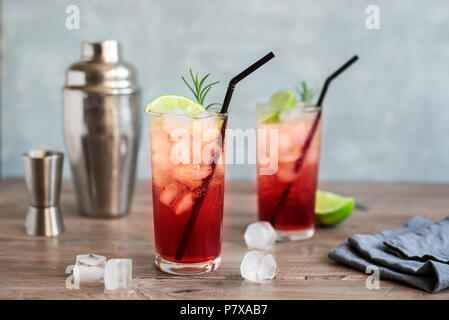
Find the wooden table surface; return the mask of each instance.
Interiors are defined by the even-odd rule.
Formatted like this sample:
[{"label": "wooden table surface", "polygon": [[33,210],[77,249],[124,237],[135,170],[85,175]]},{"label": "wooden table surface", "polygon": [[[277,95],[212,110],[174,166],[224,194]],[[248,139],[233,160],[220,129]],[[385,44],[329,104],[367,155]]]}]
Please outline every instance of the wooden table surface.
[{"label": "wooden table surface", "polygon": [[[60,205],[64,213],[66,232],[57,238],[28,237],[24,232],[24,222],[28,204],[23,180],[3,180],[0,184],[0,299],[231,299],[449,299],[449,290],[432,295],[396,282],[380,280],[380,289],[366,289],[366,274],[336,264],[327,258],[328,251],[355,233],[375,233],[387,228],[399,227],[415,215],[422,215],[433,220],[440,220],[449,214],[449,185],[416,184],[338,183],[327,183],[320,185],[323,189],[355,197],[357,201],[369,207],[368,211],[355,211],[346,221],[334,228],[318,229],[313,239],[302,242],[279,243],[271,250],[278,264],[276,278],[268,284],[262,285],[245,281],[241,278],[239,268],[243,256],[247,250],[243,238],[245,227],[256,219],[256,197],[254,184],[247,182],[233,182],[226,185],[224,225],[223,264],[216,272],[198,276],[174,276],[161,272],[155,267],[152,222],[152,209],[149,181],[139,181],[130,215],[122,219],[106,220],[79,217],[70,181],[64,182]],[[65,266],[75,263],[76,254],[95,253],[108,257],[128,257],[133,259],[133,279],[134,291],[130,293],[104,294],[102,284],[83,286],[78,290],[65,289]]]}]

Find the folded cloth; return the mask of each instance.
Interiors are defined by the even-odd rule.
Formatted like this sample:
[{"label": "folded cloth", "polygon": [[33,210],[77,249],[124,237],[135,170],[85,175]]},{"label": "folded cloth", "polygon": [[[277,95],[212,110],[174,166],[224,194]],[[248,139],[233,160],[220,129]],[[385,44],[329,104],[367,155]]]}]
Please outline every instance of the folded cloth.
[{"label": "folded cloth", "polygon": [[445,263],[449,263],[449,216],[447,218],[437,223],[422,227],[414,232],[400,235],[384,241],[384,244],[388,246],[389,251],[403,257],[422,261],[433,260]]},{"label": "folded cloth", "polygon": [[[434,240],[433,247],[429,254],[420,254],[426,261],[419,261],[406,257],[406,253],[412,256],[418,256],[417,253],[422,253],[425,248],[425,245],[418,251],[413,251],[409,244],[405,243],[407,240],[405,236],[419,235],[426,237],[424,230],[434,230],[437,224],[423,217],[415,217],[407,222],[404,227],[396,229],[383,231],[375,235],[362,235],[358,234],[351,237],[344,243],[331,250],[328,257],[339,263],[344,264],[364,272],[368,266],[378,266],[381,278],[401,281],[429,292],[436,292],[449,287],[449,264],[443,263],[442,246],[448,245],[445,241],[441,242]],[[446,223],[440,223],[442,229],[449,233]],[[401,252],[401,256],[391,252],[392,250],[396,252]],[[439,259],[432,259],[433,255]],[[401,251],[395,249],[400,247]],[[426,236],[433,236],[430,233]]]}]

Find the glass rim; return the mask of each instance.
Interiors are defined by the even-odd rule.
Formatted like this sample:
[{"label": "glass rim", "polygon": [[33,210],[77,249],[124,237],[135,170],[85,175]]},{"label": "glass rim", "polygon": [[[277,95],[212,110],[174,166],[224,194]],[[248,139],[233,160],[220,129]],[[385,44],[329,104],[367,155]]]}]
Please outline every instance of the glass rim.
[{"label": "glass rim", "polygon": [[[213,117],[225,118],[228,117],[228,113],[223,113],[211,111],[209,111],[209,114],[205,115],[198,114],[196,115],[192,115],[187,113],[183,114],[171,114],[174,116],[183,116],[194,119],[205,119]],[[145,111],[145,113],[153,117],[160,117],[164,115],[166,113],[161,113],[150,111]]]},{"label": "glass rim", "polygon": [[[292,108],[297,106],[299,107],[306,112],[317,112],[321,110],[322,108],[322,106],[318,106],[314,104],[306,104],[302,102],[297,102]],[[271,107],[268,103],[256,103],[256,108],[259,109],[269,108],[273,110],[273,111],[277,111]]]},{"label": "glass rim", "polygon": [[26,157],[32,159],[39,159],[54,158],[58,158],[63,157],[63,153],[59,151],[40,149],[35,149],[22,153],[22,157]]}]

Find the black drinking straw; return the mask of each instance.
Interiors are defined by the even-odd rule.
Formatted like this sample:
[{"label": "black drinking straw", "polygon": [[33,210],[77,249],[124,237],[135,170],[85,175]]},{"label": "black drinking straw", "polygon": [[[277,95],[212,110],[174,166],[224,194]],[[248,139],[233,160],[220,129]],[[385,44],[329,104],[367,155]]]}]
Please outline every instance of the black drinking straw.
[{"label": "black drinking straw", "polygon": [[273,58],[275,57],[272,51],[262,58],[253,64],[236,76],[230,80],[228,87],[222,106],[220,113],[227,113],[227,112],[232,95],[236,84],[243,79],[263,65]]},{"label": "black drinking straw", "polygon": [[[338,69],[333,73],[326,79],[320,94],[318,101],[316,105],[320,108],[314,120],[312,127],[309,131],[304,144],[301,149],[301,153],[299,158],[295,162],[294,170],[295,174],[300,170],[304,161],[308,151],[312,142],[320,121],[322,110],[322,104],[326,94],[328,88],[332,80],[334,79],[344,71],[357,60],[359,56],[355,55]],[[274,226],[279,213],[282,209],[289,194],[292,186],[292,181],[287,186],[282,193],[279,201],[271,220],[272,225]]]},{"label": "black drinking straw", "polygon": [[[224,141],[226,124],[227,124],[227,116],[225,118],[221,128],[220,133],[217,138],[217,142],[220,147],[218,151],[215,151],[212,163],[210,164],[211,170],[209,174],[203,180],[192,207],[192,210],[183,233],[181,240],[175,255],[175,260],[181,260],[187,247],[194,226],[208,189],[208,187],[211,181],[216,167],[216,163],[221,153],[221,147]],[[242,80],[274,57],[274,53],[270,52],[262,58],[234,77],[230,80],[220,113],[223,114],[227,113],[234,89],[237,83]]]}]

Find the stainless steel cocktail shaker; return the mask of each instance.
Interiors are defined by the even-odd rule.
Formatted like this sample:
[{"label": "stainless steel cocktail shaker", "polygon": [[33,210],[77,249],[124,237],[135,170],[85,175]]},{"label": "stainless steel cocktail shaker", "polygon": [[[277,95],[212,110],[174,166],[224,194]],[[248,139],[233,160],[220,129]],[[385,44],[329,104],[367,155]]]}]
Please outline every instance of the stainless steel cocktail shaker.
[{"label": "stainless steel cocktail shaker", "polygon": [[71,65],[67,71],[66,84],[63,90],[63,120],[66,146],[70,160],[73,180],[81,214],[94,217],[116,217],[126,215],[130,206],[134,186],[140,127],[137,114],[138,96],[138,89],[135,82],[135,72],[131,66],[120,61],[119,54],[119,46],[117,41],[109,40],[97,43],[83,43],[82,52],[82,61]]}]

